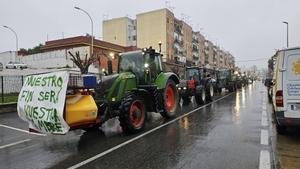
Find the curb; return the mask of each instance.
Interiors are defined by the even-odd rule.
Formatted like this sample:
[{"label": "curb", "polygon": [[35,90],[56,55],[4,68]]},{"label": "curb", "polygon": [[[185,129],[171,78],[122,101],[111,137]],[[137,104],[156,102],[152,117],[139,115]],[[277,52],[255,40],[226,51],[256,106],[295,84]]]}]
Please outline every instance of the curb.
[{"label": "curb", "polygon": [[0,104],[0,114],[5,113],[16,113],[17,111],[17,103],[15,102],[11,102],[13,103],[8,103]]}]

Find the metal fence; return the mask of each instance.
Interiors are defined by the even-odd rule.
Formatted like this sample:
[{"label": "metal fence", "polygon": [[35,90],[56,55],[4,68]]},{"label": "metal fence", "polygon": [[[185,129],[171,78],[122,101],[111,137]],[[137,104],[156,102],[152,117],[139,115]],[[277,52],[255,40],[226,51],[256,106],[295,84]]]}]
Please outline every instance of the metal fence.
[{"label": "metal fence", "polygon": [[[19,93],[21,90],[26,76],[20,76],[14,75],[10,76],[6,75],[8,76],[0,76],[0,104],[12,102],[17,102],[18,97]],[[83,86],[82,75],[77,73],[70,73],[69,79],[68,86],[69,87]],[[98,80],[102,77],[98,74],[92,74],[95,75],[97,77],[97,81]]]},{"label": "metal fence", "polygon": [[24,76],[0,76],[0,103],[16,102],[17,100],[18,95],[23,85],[24,80]]}]

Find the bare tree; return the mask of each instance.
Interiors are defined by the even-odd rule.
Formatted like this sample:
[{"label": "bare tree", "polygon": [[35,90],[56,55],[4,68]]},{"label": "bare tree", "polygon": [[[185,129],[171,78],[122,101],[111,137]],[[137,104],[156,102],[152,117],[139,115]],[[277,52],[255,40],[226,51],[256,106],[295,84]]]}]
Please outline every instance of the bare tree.
[{"label": "bare tree", "polygon": [[75,53],[75,57],[70,51],[68,52],[72,58],[71,59],[75,65],[79,68],[82,74],[88,74],[88,69],[90,65],[96,61],[97,61],[97,57],[95,57],[95,54],[92,54],[94,55],[88,58],[88,56],[86,53],[85,58],[84,60],[81,60],[79,52],[80,51],[76,52]]}]

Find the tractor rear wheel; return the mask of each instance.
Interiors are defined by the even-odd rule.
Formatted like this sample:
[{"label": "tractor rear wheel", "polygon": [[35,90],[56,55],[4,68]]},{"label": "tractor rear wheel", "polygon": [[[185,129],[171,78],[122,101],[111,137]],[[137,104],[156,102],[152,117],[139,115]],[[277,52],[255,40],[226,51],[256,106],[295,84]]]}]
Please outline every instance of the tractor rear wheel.
[{"label": "tractor rear wheel", "polygon": [[209,84],[208,89],[206,91],[206,101],[210,102],[213,101],[214,91],[213,85],[211,84]]},{"label": "tractor rear wheel", "polygon": [[196,103],[199,105],[205,104],[206,100],[205,90],[203,89],[202,89],[200,94],[196,95],[195,96]]},{"label": "tractor rear wheel", "polygon": [[120,112],[120,116],[119,121],[120,119],[120,124],[122,128],[125,133],[130,134],[136,133],[144,129],[145,125],[147,112],[146,111],[146,107],[144,104],[143,100],[135,95],[136,94],[130,94],[125,98],[121,104]]},{"label": "tractor rear wheel", "polygon": [[176,88],[176,85],[174,81],[169,79],[167,82],[164,92],[164,109],[161,113],[162,116],[166,118],[171,118],[175,117],[178,106],[178,102],[179,100],[178,96],[178,92]]},{"label": "tractor rear wheel", "polygon": [[228,91],[231,92],[235,91],[234,90],[234,88],[231,84],[231,87],[230,85]]}]

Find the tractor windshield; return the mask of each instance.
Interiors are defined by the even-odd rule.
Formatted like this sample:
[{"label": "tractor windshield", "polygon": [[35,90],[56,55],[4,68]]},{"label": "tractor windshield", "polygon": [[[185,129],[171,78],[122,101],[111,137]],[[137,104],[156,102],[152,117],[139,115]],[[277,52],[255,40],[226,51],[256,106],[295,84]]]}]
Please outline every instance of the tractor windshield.
[{"label": "tractor windshield", "polygon": [[128,52],[128,53],[121,55],[119,62],[119,67],[118,72],[128,72],[139,73],[144,71],[144,58],[142,54],[142,52]]},{"label": "tractor windshield", "polygon": [[197,69],[188,69],[187,68],[186,73],[187,80],[191,80],[194,79],[196,81],[200,81],[200,77],[202,77],[202,75],[201,75],[199,70]]},{"label": "tractor windshield", "polygon": [[218,71],[218,75],[217,73],[218,79],[224,79],[229,77],[230,75],[229,71],[227,70],[222,70]]}]

